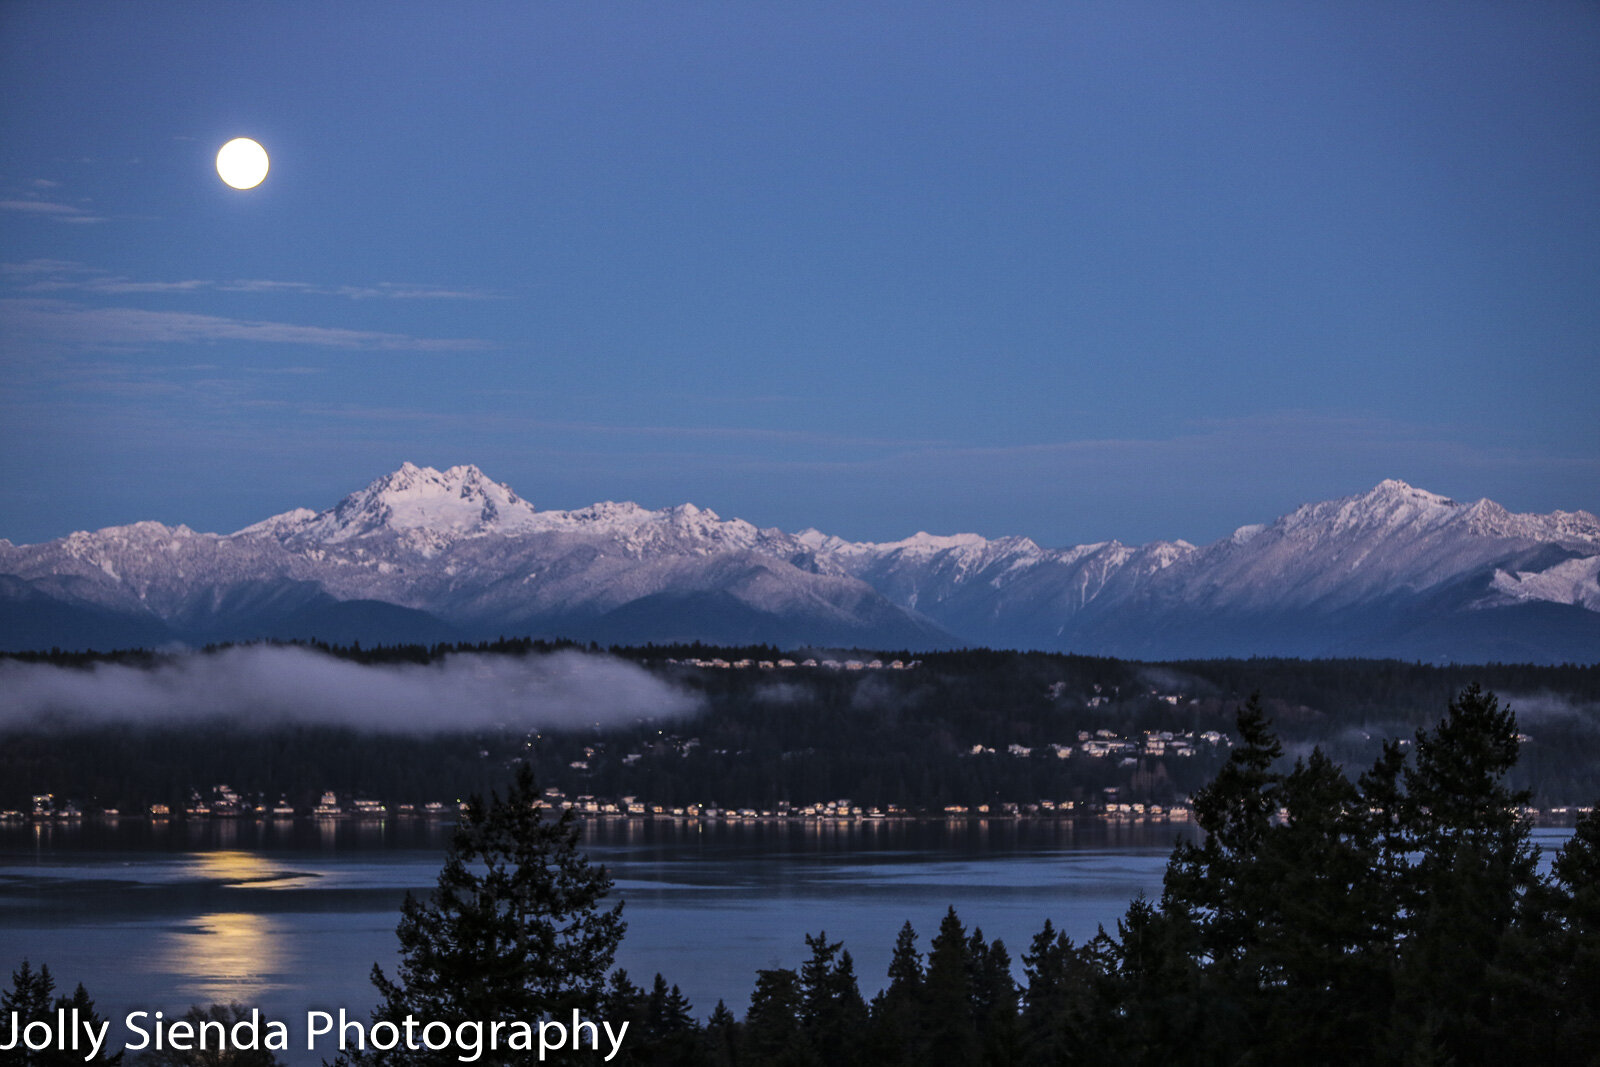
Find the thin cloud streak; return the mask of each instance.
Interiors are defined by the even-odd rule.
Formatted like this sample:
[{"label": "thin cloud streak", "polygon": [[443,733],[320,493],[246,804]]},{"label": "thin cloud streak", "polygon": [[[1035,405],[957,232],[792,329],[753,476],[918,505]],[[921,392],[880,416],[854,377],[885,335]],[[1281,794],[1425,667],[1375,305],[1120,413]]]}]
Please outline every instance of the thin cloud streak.
[{"label": "thin cloud streak", "polygon": [[[355,300],[491,300],[503,298],[503,294],[492,291],[434,285],[383,281],[369,284],[320,285],[307,282],[264,279],[185,279],[173,281],[136,280],[71,261],[36,259],[26,262],[0,265],[0,274],[38,279],[21,286],[21,291],[34,293],[76,291],[110,294],[184,292],[206,291],[255,294],[266,293],[335,296]],[[46,209],[33,201],[0,202],[0,206],[20,206],[41,212]],[[64,205],[46,205],[53,210],[76,211]]]},{"label": "thin cloud streak", "polygon": [[334,725],[382,733],[439,733],[498,728],[545,729],[685,717],[700,710],[697,698],[623,659],[572,651],[523,656],[455,654],[429,664],[363,665],[299,647],[249,646],[209,653],[183,652],[149,667],[102,663],[83,669],[0,660],[0,728],[107,723],[178,723],[214,719],[231,720],[246,728],[292,723]]},{"label": "thin cloud streak", "polygon": [[28,287],[26,291],[55,291],[68,288],[87,288],[97,292],[113,294],[178,292],[189,292],[211,287],[212,283],[201,280],[186,280],[171,282],[154,282],[108,281],[90,286],[79,286],[47,282]]},{"label": "thin cloud streak", "polygon": [[98,222],[104,220],[74,206],[55,202],[40,200],[0,200],[0,209],[29,214],[49,216],[61,221]]},{"label": "thin cloud streak", "polygon": [[191,313],[125,308],[92,308],[64,301],[37,299],[0,299],[0,319],[5,319],[16,332],[51,341],[94,346],[115,347],[230,341],[300,345],[352,350],[467,351],[492,347],[486,342],[468,339],[435,339],[380,332],[228,318]]},{"label": "thin cloud streak", "polygon": [[382,282],[372,286],[342,286],[324,290],[330,294],[343,296],[353,299],[418,299],[477,300],[498,298],[500,294],[468,290],[461,290],[419,285]]},{"label": "thin cloud streak", "polygon": [[77,263],[70,261],[45,258],[36,258],[25,262],[0,264],[0,274],[9,275],[62,274],[88,272],[88,269]]}]

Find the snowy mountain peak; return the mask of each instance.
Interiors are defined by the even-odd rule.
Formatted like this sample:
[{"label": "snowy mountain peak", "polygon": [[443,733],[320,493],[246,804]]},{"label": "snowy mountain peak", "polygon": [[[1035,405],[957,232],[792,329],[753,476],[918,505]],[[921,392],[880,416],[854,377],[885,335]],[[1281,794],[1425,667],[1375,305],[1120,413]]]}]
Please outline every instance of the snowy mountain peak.
[{"label": "snowy mountain peak", "polygon": [[1256,538],[1266,527],[1261,522],[1242,526],[1235,530],[1230,539],[1233,544],[1242,545]]},{"label": "snowy mountain peak", "polygon": [[1393,478],[1381,480],[1371,491],[1362,495],[1370,497],[1377,496],[1405,496],[1420,495],[1444,500],[1436,494],[1417,488],[1402,480]]},{"label": "snowy mountain peak", "polygon": [[335,507],[308,517],[302,509],[272,518],[240,533],[263,532],[287,541],[338,543],[384,533],[400,535],[414,541],[445,542],[459,538],[520,532],[531,528],[536,522],[535,509],[506,485],[492,480],[474,465],[455,465],[443,471],[406,462],[400,468],[341,500]]},{"label": "snowy mountain peak", "polygon": [[713,510],[699,507],[690,502],[666,509],[665,514],[673,523],[684,527],[707,528],[730,522],[741,527],[750,525],[739,519],[724,520]]},{"label": "snowy mountain peak", "polygon": [[1528,540],[1565,540],[1594,541],[1600,538],[1600,520],[1585,512],[1555,512],[1547,515],[1514,513],[1486,497],[1469,505],[1395,480],[1386,480],[1366,494],[1299,509],[1295,514],[1308,513],[1325,520],[1331,509],[1338,509],[1334,529],[1344,531],[1357,528],[1394,530],[1404,528],[1419,535],[1449,528],[1478,538]]},{"label": "snowy mountain peak", "polygon": [[812,526],[794,535],[794,540],[804,548],[816,553],[845,553],[859,546],[835,535],[826,534]]},{"label": "snowy mountain peak", "polygon": [[1279,520],[1274,526],[1283,533],[1307,532],[1320,539],[1328,536],[1361,533],[1375,534],[1400,528],[1422,529],[1431,528],[1449,521],[1464,507],[1449,498],[1414,487],[1402,481],[1390,479],[1382,482],[1366,493],[1302,506]]},{"label": "snowy mountain peak", "polygon": [[515,500],[517,496],[506,485],[492,481],[475,465],[455,465],[442,472],[430,467],[421,467],[406,461],[397,470],[374,481],[362,492],[411,497],[436,496],[440,495],[465,497],[499,490],[501,494]]},{"label": "snowy mountain peak", "polygon": [[1398,479],[1386,479],[1366,493],[1350,499],[1357,500],[1375,510],[1390,510],[1455,508],[1460,506],[1457,502],[1447,497],[1418,488]]},{"label": "snowy mountain peak", "polygon": [[877,547],[884,550],[897,550],[913,554],[929,554],[953,550],[981,550],[987,547],[988,541],[980,535],[972,533],[959,533],[951,535],[934,535],[924,531],[920,531],[910,537],[900,541],[881,544]]}]

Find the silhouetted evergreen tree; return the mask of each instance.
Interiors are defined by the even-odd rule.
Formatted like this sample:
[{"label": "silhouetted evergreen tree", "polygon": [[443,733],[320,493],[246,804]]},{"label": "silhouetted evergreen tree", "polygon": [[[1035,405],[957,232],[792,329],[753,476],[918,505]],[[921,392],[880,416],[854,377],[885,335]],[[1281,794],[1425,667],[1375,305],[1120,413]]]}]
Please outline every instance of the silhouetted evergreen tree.
[{"label": "silhouetted evergreen tree", "polygon": [[812,953],[799,972],[802,997],[800,1015],[802,1026],[811,1048],[822,1061],[832,1067],[856,1063],[868,1018],[867,1007],[860,993],[850,954],[842,949],[842,942],[828,942],[824,931],[815,936],[806,935],[805,940]]},{"label": "silhouetted evergreen tree", "polygon": [[1157,906],[1142,896],[1135,899],[1117,925],[1119,933],[1111,949],[1116,968],[1113,992],[1119,1017],[1114,1038],[1116,1056],[1138,1063],[1235,1063],[1238,1049],[1250,1036],[1241,1029],[1245,1011],[1235,998],[1238,990],[1234,982],[1210,984],[1198,961],[1197,927],[1183,910]]},{"label": "silhouetted evergreen tree", "polygon": [[719,999],[705,1027],[706,1062],[713,1067],[734,1067],[738,1063],[737,1052],[739,1041],[739,1023],[723,1001]]},{"label": "silhouetted evergreen tree", "polygon": [[[29,1022],[47,1020],[54,1007],[54,980],[47,965],[42,965],[36,972],[25,958],[18,969],[12,973],[12,988],[0,994],[0,1018],[9,1023],[9,1015],[14,1012],[20,1025],[25,1028]],[[0,1052],[0,1063],[8,1067],[42,1067],[55,1062],[53,1050],[32,1051],[20,1045],[16,1048]]]},{"label": "silhouetted evergreen tree", "polygon": [[821,1062],[811,1049],[800,1020],[803,997],[799,976],[793,969],[759,970],[744,1025],[738,1063],[752,1067],[819,1067]]},{"label": "silhouetted evergreen tree", "polygon": [[[1516,720],[1492,697],[1471,686],[1457,696],[1434,730],[1418,732],[1413,748],[1391,743],[1355,783],[1320,748],[1281,770],[1281,748],[1256,697],[1238,710],[1240,742],[1194,806],[1205,839],[1174,848],[1160,904],[1138,897],[1116,927],[1079,948],[1047,923],[1023,958],[1027,986],[1020,1004],[1004,945],[965,931],[953,908],[947,912],[923,966],[909,922],[900,929],[885,989],[873,999],[864,1059],[872,1063],[1026,1064],[1387,1064],[1600,1063],[1600,888],[1600,816],[1588,815],[1557,859],[1553,880],[1539,879],[1519,792],[1506,783],[1517,754]],[[815,1055],[823,988],[843,946],[808,936],[812,957],[798,983],[793,972],[762,972],[750,1019],[766,1033],[762,1063],[786,1046],[791,1061]]]},{"label": "silhouetted evergreen tree", "polygon": [[[1269,882],[1261,861],[1274,816],[1282,802],[1283,775],[1271,769],[1283,751],[1267,720],[1256,693],[1237,712],[1238,741],[1216,778],[1194,797],[1194,819],[1205,835],[1201,843],[1178,843],[1166,871],[1161,909],[1137,900],[1119,926],[1122,951],[1121,974],[1134,1023],[1130,1037],[1136,1049],[1164,1049],[1176,1025],[1193,1016],[1193,1027],[1203,1025],[1221,1035],[1250,1033],[1261,1017],[1261,932],[1276,905],[1276,888]],[[1202,982],[1194,963],[1204,967]]]},{"label": "silhouetted evergreen tree", "polygon": [[[57,996],[55,1004],[56,1008],[67,1010],[69,1019],[74,1010],[80,1023],[98,1029],[104,1021],[99,1014],[84,985],[80,982],[75,987],[72,996]],[[113,1065],[122,1063],[125,1058],[125,1051],[111,1051],[111,1036],[118,1028],[113,1025],[107,1032],[106,1044],[92,1058],[81,1051],[66,1053],[59,1062],[109,1064]],[[270,1053],[262,1052],[255,1059],[246,1061],[234,1061],[250,1067],[274,1067],[278,1062]]]},{"label": "silhouetted evergreen tree", "polygon": [[1520,921],[1536,921],[1525,906],[1536,883],[1536,858],[1530,845],[1528,824],[1520,813],[1528,794],[1508,788],[1504,778],[1517,759],[1518,735],[1514,715],[1474,684],[1463,691],[1434,730],[1417,733],[1414,761],[1405,768],[1407,846],[1416,857],[1403,874],[1401,902],[1405,911],[1398,962],[1394,1026],[1407,1055],[1465,1064],[1507,1062],[1523,1022],[1507,1017],[1492,980],[1504,942]]},{"label": "silhouetted evergreen tree", "polygon": [[1576,1061],[1600,1066],[1600,972],[1600,804],[1596,806],[1577,823],[1573,838],[1559,852],[1552,867],[1559,895],[1556,907],[1562,929],[1552,938],[1554,949],[1549,953],[1559,1006],[1554,1024],[1560,1047],[1574,1051]]},{"label": "silhouetted evergreen tree", "polygon": [[1246,954],[1251,966],[1238,977],[1253,983],[1252,1044],[1265,1055],[1283,1061],[1335,1064],[1370,1060],[1374,1036],[1386,1018],[1391,986],[1386,925],[1390,902],[1373,870],[1379,859],[1368,811],[1357,788],[1318,748],[1283,778],[1279,792],[1284,820],[1264,837],[1251,878],[1259,882],[1259,925],[1254,948]]},{"label": "silhouetted evergreen tree", "polygon": [[1281,803],[1282,775],[1270,770],[1282,753],[1255,693],[1237,714],[1240,741],[1215,779],[1194,797],[1194,820],[1206,836],[1201,843],[1179,843],[1165,873],[1165,898],[1197,925],[1200,949],[1209,968],[1219,974],[1249,971],[1253,963],[1246,956],[1254,946],[1268,891],[1255,868],[1274,815]]},{"label": "silhouetted evergreen tree", "polygon": [[1021,1037],[1020,1061],[1030,1067],[1044,1067],[1048,1065],[1104,1063],[1110,1059],[1110,1041],[1114,1010],[1108,997],[1111,964],[1095,952],[1110,945],[1103,936],[1096,945],[1078,947],[1047,919],[1023,958],[1026,985],[1020,1021]]},{"label": "silhouetted evergreen tree", "polygon": [[636,1067],[652,1062],[653,1045],[648,1039],[649,1013],[649,999],[645,991],[633,982],[625,969],[619,967],[612,972],[600,997],[598,1017],[610,1022],[614,1031],[626,1023],[628,1027],[628,1039],[611,1063],[616,1067]]},{"label": "silhouetted evergreen tree", "polygon": [[968,942],[969,978],[973,1015],[983,1052],[983,1062],[998,1067],[1006,1067],[1017,1062],[1020,1056],[1020,1038],[1018,1023],[1020,1000],[1015,981],[1011,974],[1011,959],[1001,940],[986,945],[980,928],[975,928]]},{"label": "silhouetted evergreen tree", "polygon": [[908,920],[899,931],[887,973],[888,985],[872,1000],[870,1025],[867,1036],[866,1062],[892,1067],[925,1062],[923,1029],[925,990],[925,980],[922,957],[917,948],[917,934]]},{"label": "silhouetted evergreen tree", "polygon": [[[18,969],[12,973],[12,987],[0,993],[0,1019],[6,1027],[5,1040],[10,1040],[11,1013],[16,1013],[19,1032],[31,1022],[55,1023],[57,1009],[66,1009],[69,1019],[72,1009],[78,1009],[80,1022],[97,1028],[103,1023],[83,985],[79,983],[71,996],[56,996],[54,979],[47,965],[42,965],[36,972],[25,958]],[[124,1057],[123,1051],[111,1052],[109,1036],[106,1046],[91,1058],[83,1050],[75,1051],[52,1046],[38,1050],[27,1049],[25,1042],[19,1041],[16,1048],[0,1051],[0,1067],[64,1067],[68,1064],[120,1064]]]},{"label": "silhouetted evergreen tree", "polygon": [[665,1067],[689,1067],[704,1063],[707,1051],[702,1045],[702,1034],[692,1016],[692,1007],[676,984],[669,986],[661,973],[656,973],[650,993],[645,999],[644,1023],[638,1038],[632,1042],[634,1046],[633,1054],[639,1062]]},{"label": "silhouetted evergreen tree", "polygon": [[[18,969],[12,973],[12,988],[0,993],[0,1017],[14,1014],[23,1028],[27,1023],[46,1019],[53,1006],[54,981],[46,964],[35,971],[28,960],[24,959]],[[0,1053],[0,1064],[19,1067],[28,1066],[43,1062],[37,1058],[38,1054],[20,1047]]]},{"label": "silhouetted evergreen tree", "polygon": [[[487,804],[473,797],[461,818],[433,893],[424,901],[407,894],[397,932],[402,958],[394,981],[375,965],[372,978],[383,1000],[374,1018],[395,1021],[409,1015],[428,1021],[532,1020],[549,1013],[560,1019],[573,1009],[594,1012],[624,928],[620,904],[603,912],[599,904],[612,885],[603,868],[591,865],[578,849],[579,828],[570,810],[553,819],[546,816],[531,770],[523,764],[505,798],[493,795]],[[368,1052],[362,1059],[375,1064],[457,1062],[453,1054],[395,1052]]]},{"label": "silhouetted evergreen tree", "polygon": [[944,1062],[975,1064],[981,1060],[982,1047],[973,1011],[972,964],[966,932],[952,906],[941,922],[938,932],[931,942],[925,980],[924,1017],[923,1029],[929,1046]]}]

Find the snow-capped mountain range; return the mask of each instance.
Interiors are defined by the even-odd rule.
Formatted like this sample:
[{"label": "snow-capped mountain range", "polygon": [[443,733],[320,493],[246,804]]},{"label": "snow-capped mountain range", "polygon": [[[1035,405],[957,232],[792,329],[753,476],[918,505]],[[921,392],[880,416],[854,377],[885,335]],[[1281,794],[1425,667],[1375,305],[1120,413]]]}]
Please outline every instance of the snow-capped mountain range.
[{"label": "snow-capped mountain range", "polygon": [[25,546],[0,540],[0,648],[89,647],[281,637],[421,642],[527,634],[626,643],[699,639],[718,643],[919,648],[977,645],[1047,649],[1150,659],[1262,655],[1377,655],[1462,661],[1600,662],[1600,520],[1583,511],[1519,516],[1487,500],[1465,505],[1393,480],[1357,496],[1311,504],[1203,547],[1176,540],[1129,547],[1116,541],[1049,550],[1024,537],[916,536],[890,543],[853,543],[812,530],[790,535],[686,505],[654,511],[631,503],[602,503],[571,511],[541,511],[472,465],[439,470],[407,464],[322,512],[299,508],[223,536],[147,521]]}]

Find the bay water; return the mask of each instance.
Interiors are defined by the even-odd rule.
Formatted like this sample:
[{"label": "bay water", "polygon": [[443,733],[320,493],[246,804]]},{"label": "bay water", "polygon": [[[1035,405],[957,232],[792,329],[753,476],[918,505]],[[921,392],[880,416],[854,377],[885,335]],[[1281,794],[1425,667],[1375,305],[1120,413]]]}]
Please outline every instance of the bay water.
[{"label": "bay water", "polygon": [[[312,1009],[365,1016],[377,1001],[369,976],[375,962],[392,975],[398,949],[394,932],[403,896],[432,888],[451,832],[448,824],[418,820],[152,822],[127,818],[114,823],[0,824],[0,983],[24,959],[51,967],[61,993],[83,981],[103,1016],[118,1023],[129,1010],[165,1011],[170,1019],[191,1004],[238,1002],[268,1018],[301,1019]],[[1114,923],[1138,893],[1159,897],[1164,864],[1184,824],[1096,820],[954,820],[946,822],[722,823],[619,819],[586,823],[583,849],[609,870],[629,928],[616,962],[646,988],[657,971],[681,988],[703,1020],[719,999],[742,1016],[759,968],[798,967],[808,955],[803,936],[823,932],[850,951],[866,998],[882,987],[896,933],[909,919],[926,948],[947,908],[954,907],[965,924],[1006,943],[1020,978],[1021,957],[1046,918],[1080,942]],[[1571,831],[1537,831],[1548,855]],[[317,1061],[300,1051],[284,1056],[291,1063]]]}]

